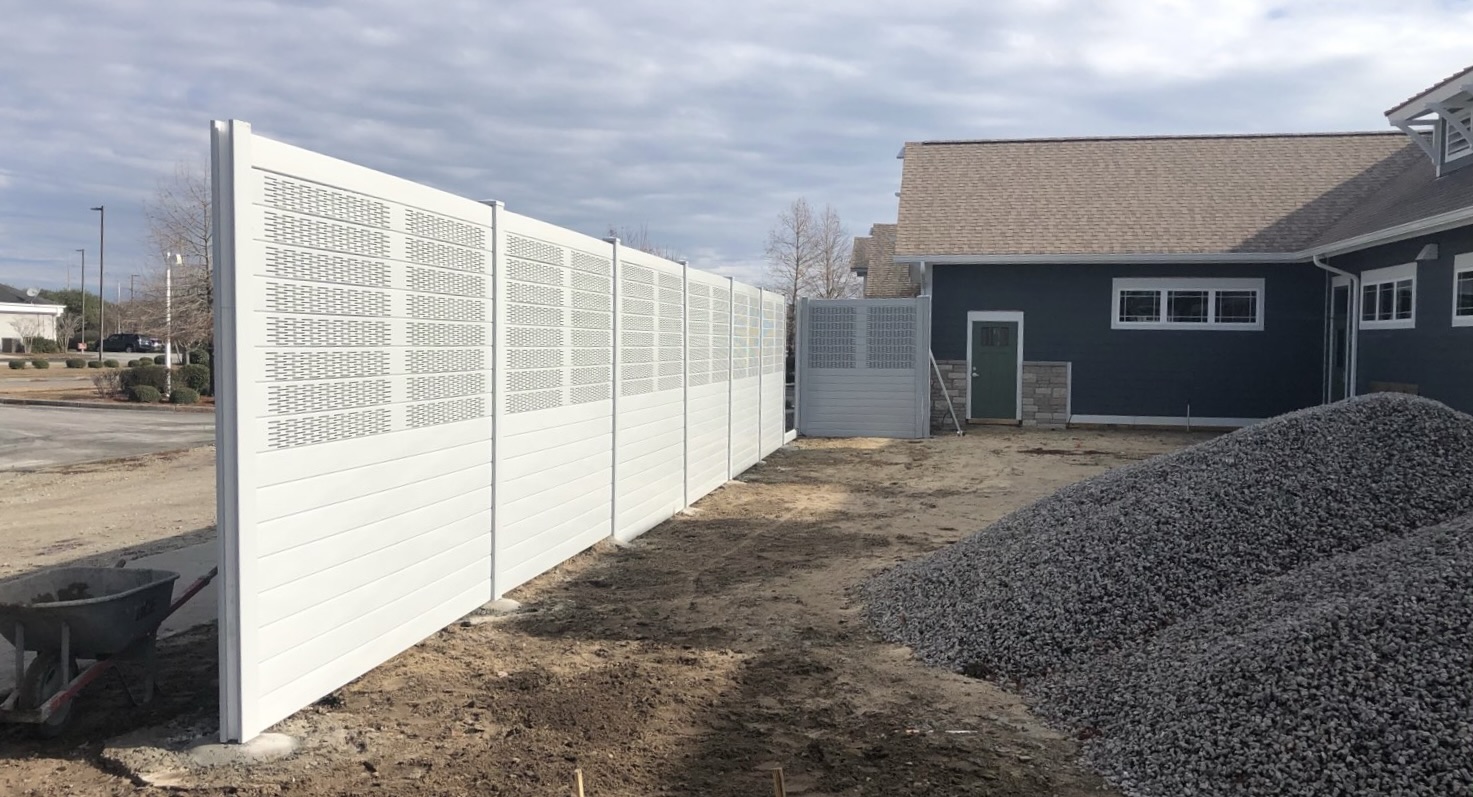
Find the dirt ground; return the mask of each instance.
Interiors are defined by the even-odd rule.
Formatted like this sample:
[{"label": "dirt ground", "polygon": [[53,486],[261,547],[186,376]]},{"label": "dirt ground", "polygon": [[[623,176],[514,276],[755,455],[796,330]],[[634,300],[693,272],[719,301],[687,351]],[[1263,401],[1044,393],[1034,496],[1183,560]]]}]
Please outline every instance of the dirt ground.
[{"label": "dirt ground", "polygon": [[202,541],[212,537],[215,519],[214,448],[203,448],[111,462],[80,464],[26,472],[0,472],[0,578],[39,568],[71,563],[112,564],[119,557],[133,558]]},{"label": "dirt ground", "polygon": [[[308,738],[311,748],[289,759],[243,768],[190,769],[178,759],[122,741],[104,754],[104,740],[129,731],[163,725],[149,734],[183,745],[214,722],[216,650],[213,629],[203,628],[163,643],[165,693],[146,709],[131,709],[113,684],[90,695],[77,727],[60,741],[41,742],[11,728],[0,729],[0,794],[42,797],[162,794],[148,779],[207,794],[274,795],[567,795],[574,768],[582,768],[589,797],[671,795],[754,797],[772,794],[770,767],[783,767],[789,795],[1000,795],[1036,797],[1114,793],[1076,762],[1075,744],[1035,720],[1020,699],[986,683],[918,665],[904,649],[878,641],[860,619],[852,591],[867,575],[938,548],[1069,482],[1202,439],[1201,435],[974,428],[968,436],[918,441],[800,440],[628,547],[601,546],[511,594],[528,611],[492,622],[453,625],[284,723],[281,730]],[[57,484],[92,473],[56,473]],[[195,469],[200,491],[209,488],[206,471]],[[42,565],[47,554],[10,558]],[[144,470],[180,463],[146,462]]]}]

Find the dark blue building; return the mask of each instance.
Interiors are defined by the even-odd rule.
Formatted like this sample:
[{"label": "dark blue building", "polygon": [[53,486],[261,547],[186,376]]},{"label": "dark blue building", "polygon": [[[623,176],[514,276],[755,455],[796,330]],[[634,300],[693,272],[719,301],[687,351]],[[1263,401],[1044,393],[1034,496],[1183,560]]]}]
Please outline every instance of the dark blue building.
[{"label": "dark blue building", "polygon": [[1472,68],[1386,112],[1396,130],[1383,133],[1194,136],[922,142],[906,144],[893,256],[872,239],[862,239],[867,282],[932,296],[932,348],[943,372],[935,418],[946,416],[941,389],[945,385],[958,414],[973,420],[1048,425],[1092,423],[1229,427],[1350,395],[1380,390],[1412,391],[1473,413],[1473,173]]}]

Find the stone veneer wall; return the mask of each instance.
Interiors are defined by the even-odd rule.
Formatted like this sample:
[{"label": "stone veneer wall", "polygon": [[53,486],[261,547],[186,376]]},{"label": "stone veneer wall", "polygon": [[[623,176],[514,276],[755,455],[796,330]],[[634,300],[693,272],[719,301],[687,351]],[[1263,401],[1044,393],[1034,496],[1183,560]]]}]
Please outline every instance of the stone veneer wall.
[{"label": "stone veneer wall", "polygon": [[1066,362],[1024,362],[1022,378],[1022,425],[1049,428],[1063,428],[1068,424],[1070,413],[1070,365]]},{"label": "stone veneer wall", "polygon": [[[1068,362],[1024,362],[1023,366],[1022,407],[1022,425],[1031,427],[1062,428],[1066,426],[1070,415],[1070,370]],[[938,365],[958,418],[966,424],[966,397],[968,373],[966,361],[938,361]],[[947,409],[944,395],[933,374],[931,379],[932,387],[931,425],[933,430],[950,430],[954,428],[951,416]]]},{"label": "stone veneer wall", "polygon": [[[957,419],[963,424],[967,422],[965,402],[967,373],[967,361],[938,361],[938,365],[956,412]],[[933,430],[954,430],[952,418],[946,407],[945,396],[937,383],[933,371],[931,381],[932,402],[931,409],[931,425]]]}]

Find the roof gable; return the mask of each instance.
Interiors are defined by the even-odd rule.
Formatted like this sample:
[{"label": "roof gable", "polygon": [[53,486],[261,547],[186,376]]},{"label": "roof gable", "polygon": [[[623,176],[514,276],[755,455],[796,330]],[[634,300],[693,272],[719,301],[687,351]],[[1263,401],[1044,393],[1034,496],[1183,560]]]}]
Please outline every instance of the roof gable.
[{"label": "roof gable", "polygon": [[896,253],[898,257],[1033,255],[1282,253],[1302,251],[1389,181],[1424,159],[1400,132],[1374,133],[1054,139],[910,143],[905,146]]}]

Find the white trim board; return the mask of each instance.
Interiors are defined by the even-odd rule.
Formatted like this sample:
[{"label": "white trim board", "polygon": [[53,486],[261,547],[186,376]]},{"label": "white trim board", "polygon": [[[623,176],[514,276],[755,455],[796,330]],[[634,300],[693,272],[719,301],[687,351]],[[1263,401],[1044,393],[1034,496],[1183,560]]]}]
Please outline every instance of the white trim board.
[{"label": "white trim board", "polygon": [[1465,316],[1457,316],[1457,309],[1458,296],[1457,285],[1459,275],[1473,272],[1473,252],[1455,255],[1452,279],[1451,326],[1456,327],[1468,327],[1473,326],[1473,315]]},{"label": "white trim board", "polygon": [[1015,420],[1022,421],[1022,370],[1024,359],[1024,311],[968,311],[966,334],[967,346],[966,367],[967,371],[965,407],[968,421],[973,419],[972,398],[972,357],[973,323],[981,321],[1015,322],[1018,326],[1017,349],[1015,411]]},{"label": "white trim board", "polygon": [[1258,423],[1265,419],[1255,418],[1204,417],[1194,417],[1190,419],[1184,416],[1134,416],[1112,415],[1071,415],[1069,424],[1121,425],[1128,426],[1186,426],[1208,428],[1240,428]]}]

